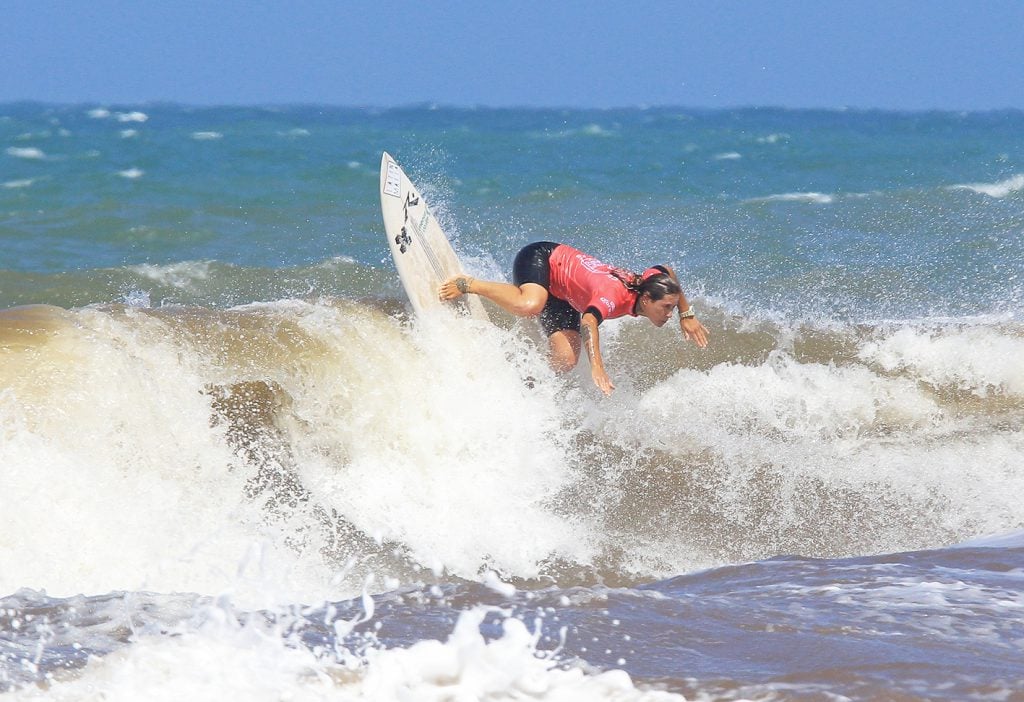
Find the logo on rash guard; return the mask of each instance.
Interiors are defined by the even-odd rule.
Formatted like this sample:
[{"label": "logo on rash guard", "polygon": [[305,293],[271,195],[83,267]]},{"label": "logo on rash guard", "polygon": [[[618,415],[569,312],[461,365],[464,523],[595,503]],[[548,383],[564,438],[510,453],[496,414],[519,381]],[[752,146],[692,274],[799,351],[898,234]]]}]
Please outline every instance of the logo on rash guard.
[{"label": "logo on rash guard", "polygon": [[600,269],[603,264],[596,258],[579,253],[577,257],[581,266],[592,273],[598,273],[605,272]]},{"label": "logo on rash guard", "polygon": [[615,308],[615,303],[607,298],[602,296],[600,299],[607,309],[609,313],[613,312]]}]

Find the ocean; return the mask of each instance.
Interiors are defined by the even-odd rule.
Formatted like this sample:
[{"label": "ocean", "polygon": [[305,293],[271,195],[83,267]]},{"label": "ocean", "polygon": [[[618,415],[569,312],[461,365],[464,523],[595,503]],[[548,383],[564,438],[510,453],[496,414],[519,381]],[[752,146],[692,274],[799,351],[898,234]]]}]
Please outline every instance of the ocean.
[{"label": "ocean", "polygon": [[[774,109],[530,109],[128,106],[0,104],[0,699],[9,700],[1024,700],[1024,114]],[[711,337],[707,350],[684,341],[675,322],[658,329],[642,318],[610,320],[601,327],[605,364],[617,390],[607,399],[592,385],[586,364],[563,376],[549,371],[537,323],[491,309],[493,325],[449,314],[418,319],[409,308],[385,243],[378,192],[381,152],[390,152],[423,192],[471,276],[508,281],[514,253],[532,240],[562,241],[624,268],[670,264]]]}]

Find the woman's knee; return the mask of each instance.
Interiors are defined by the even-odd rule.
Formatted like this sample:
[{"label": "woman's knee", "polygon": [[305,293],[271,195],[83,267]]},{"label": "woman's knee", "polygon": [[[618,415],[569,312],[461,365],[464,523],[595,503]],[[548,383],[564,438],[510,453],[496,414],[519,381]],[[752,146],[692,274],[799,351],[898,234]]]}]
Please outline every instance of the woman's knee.
[{"label": "woman's knee", "polygon": [[548,291],[542,286],[531,283],[526,283],[519,286],[520,294],[513,311],[516,315],[528,317],[533,316],[538,316],[543,310],[548,298]]}]

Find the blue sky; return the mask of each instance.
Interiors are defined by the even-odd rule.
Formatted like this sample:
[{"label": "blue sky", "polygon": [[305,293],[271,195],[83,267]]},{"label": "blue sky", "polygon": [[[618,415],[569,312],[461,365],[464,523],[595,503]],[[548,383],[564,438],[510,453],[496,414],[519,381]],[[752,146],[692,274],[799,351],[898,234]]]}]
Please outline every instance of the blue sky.
[{"label": "blue sky", "polygon": [[201,105],[312,103],[383,106],[429,103],[446,105],[606,107],[648,105],[703,107],[766,105],[793,107],[980,110],[1024,107],[1024,0],[910,0],[662,2],[637,1],[414,2],[410,0],[173,1],[135,0],[5,0],[0,11],[0,101],[26,100],[119,104],[167,101]]}]

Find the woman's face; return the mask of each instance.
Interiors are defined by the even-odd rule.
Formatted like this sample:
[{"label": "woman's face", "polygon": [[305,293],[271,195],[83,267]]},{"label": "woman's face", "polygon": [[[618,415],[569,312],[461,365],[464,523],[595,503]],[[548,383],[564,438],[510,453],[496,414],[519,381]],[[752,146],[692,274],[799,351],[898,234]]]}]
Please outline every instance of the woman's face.
[{"label": "woman's face", "polygon": [[658,300],[654,300],[646,293],[641,296],[640,313],[647,318],[656,326],[661,327],[668,321],[679,302],[679,294],[673,294],[666,295]]}]

